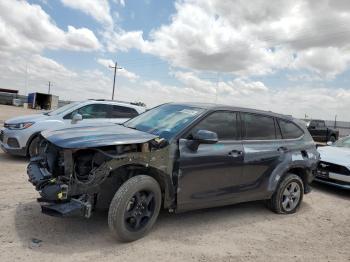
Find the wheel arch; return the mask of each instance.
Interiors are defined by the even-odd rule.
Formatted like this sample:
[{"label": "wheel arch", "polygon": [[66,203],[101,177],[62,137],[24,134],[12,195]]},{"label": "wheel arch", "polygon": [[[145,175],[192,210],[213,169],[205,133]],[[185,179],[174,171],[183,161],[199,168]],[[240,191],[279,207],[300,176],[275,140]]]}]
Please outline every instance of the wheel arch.
[{"label": "wheel arch", "polygon": [[291,165],[285,166],[282,168],[277,169],[271,177],[269,184],[269,191],[270,191],[272,195],[276,190],[278,186],[286,175],[289,173],[292,173],[300,177],[303,182],[304,188],[304,193],[308,193],[312,190],[311,189],[309,185],[312,182],[313,178],[312,172],[310,168],[308,166],[300,164],[294,164],[296,165]]},{"label": "wheel arch", "polygon": [[110,201],[114,195],[121,185],[131,178],[140,175],[146,175],[151,177],[155,179],[158,183],[162,192],[163,208],[173,208],[175,203],[175,196],[174,187],[170,176],[162,171],[154,167],[150,166],[145,166],[141,164],[128,164],[119,167],[111,171],[110,174],[106,180],[101,186],[101,192],[110,191],[98,200],[104,202],[97,205],[107,207]]},{"label": "wheel arch", "polygon": [[291,173],[296,175],[300,177],[303,182],[304,188],[304,193],[308,193],[309,191],[309,182],[312,182],[310,181],[309,180],[309,172],[311,172],[308,168],[302,167],[293,167],[289,169],[288,169],[286,173]]},{"label": "wheel arch", "polygon": [[29,138],[27,141],[26,146],[25,153],[26,151],[26,156],[30,155],[29,154],[29,147],[33,140],[41,134],[41,131],[36,131],[38,132],[33,133]]}]

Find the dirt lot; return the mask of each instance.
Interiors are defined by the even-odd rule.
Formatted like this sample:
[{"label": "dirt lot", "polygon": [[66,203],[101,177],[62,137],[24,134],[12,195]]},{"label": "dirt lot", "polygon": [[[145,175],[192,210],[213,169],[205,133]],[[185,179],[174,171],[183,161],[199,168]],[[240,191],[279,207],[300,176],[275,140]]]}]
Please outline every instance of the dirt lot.
[{"label": "dirt lot", "polygon": [[0,126],[2,126],[3,122],[7,119],[18,116],[25,115],[34,114],[39,112],[38,110],[26,109],[25,109],[22,107],[8,106],[4,105],[0,105]]},{"label": "dirt lot", "polygon": [[[26,171],[27,159],[12,157],[0,152],[0,261],[137,261],[300,261],[350,261],[350,192],[342,191],[315,184],[313,192],[306,196],[300,211],[296,214],[287,216],[274,214],[267,210],[261,202],[255,202],[225,207],[173,215],[162,212],[153,231],[145,238],[130,244],[122,244],[115,241],[108,230],[106,213],[96,213],[91,219],[69,218],[64,219],[49,217],[42,214],[36,199],[38,195],[32,186],[27,182]],[[0,121],[17,114],[23,114],[24,110],[16,108],[0,106]]]}]

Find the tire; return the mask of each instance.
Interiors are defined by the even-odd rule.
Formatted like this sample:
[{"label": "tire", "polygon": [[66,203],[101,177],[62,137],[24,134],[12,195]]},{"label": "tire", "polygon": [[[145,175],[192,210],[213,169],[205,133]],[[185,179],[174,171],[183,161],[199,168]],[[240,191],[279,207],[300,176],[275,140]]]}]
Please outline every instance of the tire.
[{"label": "tire", "polygon": [[153,226],[158,216],[160,210],[162,199],[161,190],[157,181],[152,177],[144,175],[138,175],[127,180],[118,190],[112,200],[109,208],[108,217],[108,224],[111,231],[118,240],[124,242],[130,242],[141,238],[149,232]]},{"label": "tire", "polygon": [[31,158],[37,155],[38,153],[38,145],[40,140],[38,136],[37,136],[33,138],[29,145],[28,150],[28,154],[30,158]]},{"label": "tire", "polygon": [[[271,199],[267,201],[267,205],[270,209],[276,213],[281,214],[291,214],[296,212],[300,206],[303,199],[304,191],[304,186],[303,182],[300,177],[296,175],[291,173],[287,173],[279,184],[276,190]],[[294,186],[294,191],[293,189]]]},{"label": "tire", "polygon": [[331,135],[329,141],[333,143],[336,142],[336,137],[332,135],[332,137]]}]

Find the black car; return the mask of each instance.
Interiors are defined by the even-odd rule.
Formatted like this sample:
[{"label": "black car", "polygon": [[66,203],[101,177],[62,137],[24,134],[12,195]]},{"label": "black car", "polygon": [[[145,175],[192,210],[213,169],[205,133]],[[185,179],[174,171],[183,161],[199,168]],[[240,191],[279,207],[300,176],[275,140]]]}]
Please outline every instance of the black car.
[{"label": "black car", "polygon": [[339,138],[339,131],[336,130],[331,128],[327,127],[324,120],[305,120],[308,129],[310,133],[314,140],[314,141],[321,142],[327,142],[329,141],[333,143]]},{"label": "black car", "polygon": [[196,209],[227,205],[246,201],[265,200],[270,208],[277,213],[287,214],[296,212],[303,198],[304,193],[310,192],[310,187],[319,158],[315,145],[305,125],[287,116],[263,111],[211,104],[172,103],[159,106],[138,116],[122,125],[67,129],[43,132],[40,147],[40,155],[31,159],[28,169],[29,180],[41,194],[40,201],[43,213],[59,216],[78,215],[90,217],[93,211],[102,208],[109,208],[108,223],[111,230],[118,239],[124,241],[133,241],[145,235],[152,227],[156,220],[161,207],[172,212],[179,212]]}]

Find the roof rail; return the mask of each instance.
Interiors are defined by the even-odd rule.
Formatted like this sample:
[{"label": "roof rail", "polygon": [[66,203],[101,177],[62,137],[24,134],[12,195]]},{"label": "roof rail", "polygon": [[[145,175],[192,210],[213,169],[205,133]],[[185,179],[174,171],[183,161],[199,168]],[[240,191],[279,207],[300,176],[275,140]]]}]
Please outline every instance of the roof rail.
[{"label": "roof rail", "polygon": [[129,102],[117,100],[103,99],[87,99],[90,101],[102,101],[111,102],[115,102],[127,104],[132,104],[132,102]]}]

